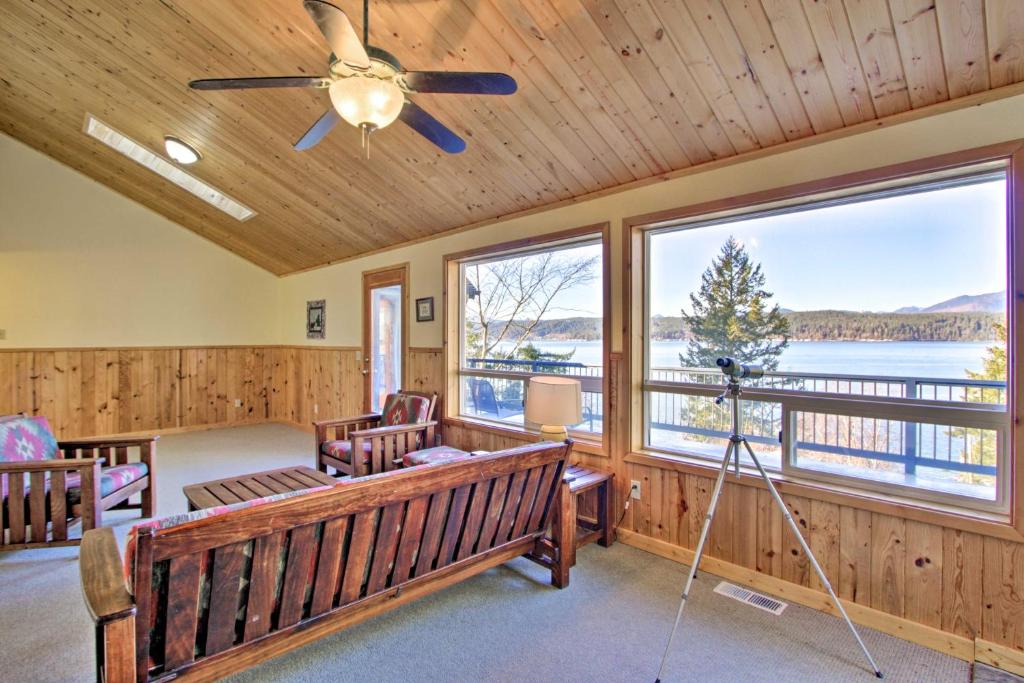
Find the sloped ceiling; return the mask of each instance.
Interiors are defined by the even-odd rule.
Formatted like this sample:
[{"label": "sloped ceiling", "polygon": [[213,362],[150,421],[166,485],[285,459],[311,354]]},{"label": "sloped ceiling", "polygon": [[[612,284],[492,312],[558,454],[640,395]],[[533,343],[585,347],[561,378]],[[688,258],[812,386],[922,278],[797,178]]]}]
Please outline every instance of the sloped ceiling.
[{"label": "sloped ceiling", "polygon": [[[275,273],[288,273],[702,163],[1024,81],[1024,0],[407,0],[371,3],[370,42],[395,54],[406,68],[505,71],[517,78],[520,91],[511,97],[416,95],[415,101],[468,140],[466,153],[447,156],[399,123],[374,135],[370,160],[362,158],[357,130],[342,124],[314,149],[295,153],[290,145],[330,106],[326,92],[298,90],[195,92],[185,84],[195,78],[326,73],[328,47],[298,1],[185,0],[42,0],[0,3],[0,129]],[[168,132],[192,142],[206,157],[190,171],[255,209],[259,216],[241,224],[104,147],[80,131],[87,111],[157,152]],[[335,0],[361,32],[361,5],[351,0]]]}]

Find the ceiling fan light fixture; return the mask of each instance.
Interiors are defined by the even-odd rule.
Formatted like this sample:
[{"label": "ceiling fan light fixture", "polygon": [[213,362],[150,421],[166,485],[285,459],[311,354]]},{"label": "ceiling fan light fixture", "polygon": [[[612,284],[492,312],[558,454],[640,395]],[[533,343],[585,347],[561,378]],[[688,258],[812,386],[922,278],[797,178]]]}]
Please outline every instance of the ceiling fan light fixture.
[{"label": "ceiling fan light fixture", "polygon": [[183,165],[190,165],[200,160],[203,156],[193,147],[175,136],[167,135],[164,138],[166,154],[174,161]]},{"label": "ceiling fan light fixture", "polygon": [[404,93],[394,82],[370,76],[357,75],[334,81],[329,88],[329,93],[333,106],[344,120],[355,127],[377,129],[384,128],[396,120],[404,104]]}]

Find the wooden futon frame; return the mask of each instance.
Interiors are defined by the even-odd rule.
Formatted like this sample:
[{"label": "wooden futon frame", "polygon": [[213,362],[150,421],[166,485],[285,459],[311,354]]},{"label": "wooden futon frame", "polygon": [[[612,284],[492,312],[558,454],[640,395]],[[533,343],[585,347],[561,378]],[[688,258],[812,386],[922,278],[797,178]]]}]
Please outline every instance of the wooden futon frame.
[{"label": "wooden futon frame", "polygon": [[572,446],[569,442],[535,444],[440,465],[427,465],[370,476],[285,500],[190,521],[163,529],[139,528],[127,584],[115,538],[110,528],[86,532],[80,558],[84,595],[97,629],[97,678],[108,683],[170,679],[215,680],[451,585],[523,554],[550,569],[553,586],[568,585],[574,527],[568,513],[571,493],[562,478]]}]

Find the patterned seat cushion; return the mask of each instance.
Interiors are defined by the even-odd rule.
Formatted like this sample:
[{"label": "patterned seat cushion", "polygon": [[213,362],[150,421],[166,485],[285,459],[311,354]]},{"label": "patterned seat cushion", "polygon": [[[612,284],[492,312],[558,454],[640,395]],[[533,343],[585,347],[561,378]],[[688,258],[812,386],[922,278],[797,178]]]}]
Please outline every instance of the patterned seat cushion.
[{"label": "patterned seat cushion", "polygon": [[[144,463],[138,462],[102,469],[100,485],[101,497],[104,497],[140,479],[148,474],[148,466]],[[69,471],[66,475],[65,482],[68,504],[72,506],[81,502],[81,475],[76,471]],[[0,479],[0,497],[6,500],[8,492],[7,477]],[[27,496],[30,488],[30,483],[27,475],[24,479],[24,490]],[[49,479],[47,475],[46,490],[50,490]]]},{"label": "patterned seat cushion", "polygon": [[[57,457],[58,446],[47,419],[41,416],[12,415],[0,417],[0,462],[22,462],[51,460]],[[6,500],[8,492],[8,477],[0,477],[0,499]],[[23,474],[24,490],[27,495],[30,488],[29,475]],[[47,491],[49,476],[47,473]]]},{"label": "patterned seat cushion", "polygon": [[415,424],[428,421],[430,417],[430,398],[400,393],[388,395],[385,400],[381,414],[380,426],[389,426]]},{"label": "patterned seat cushion", "polygon": [[[148,466],[142,462],[136,462],[101,469],[100,493],[101,497],[105,497],[126,486],[148,475]],[[67,488],[68,502],[73,505],[81,502],[81,488],[80,475],[76,472],[67,474]]]},{"label": "patterned seat cushion", "polygon": [[[352,446],[351,441],[347,440],[323,441],[321,448],[322,453],[338,459],[348,464],[351,464],[351,454]],[[363,464],[369,464],[371,455],[371,450],[372,446],[370,442],[364,440],[363,445]]]},{"label": "patterned seat cushion", "polygon": [[0,420],[0,462],[18,462],[52,460],[56,458],[58,446],[47,419],[41,416],[15,416],[9,419]]},{"label": "patterned seat cushion", "polygon": [[469,453],[449,446],[439,446],[415,451],[408,453],[403,456],[403,463],[405,467],[411,467],[421,465],[439,464],[461,460],[471,456]]}]

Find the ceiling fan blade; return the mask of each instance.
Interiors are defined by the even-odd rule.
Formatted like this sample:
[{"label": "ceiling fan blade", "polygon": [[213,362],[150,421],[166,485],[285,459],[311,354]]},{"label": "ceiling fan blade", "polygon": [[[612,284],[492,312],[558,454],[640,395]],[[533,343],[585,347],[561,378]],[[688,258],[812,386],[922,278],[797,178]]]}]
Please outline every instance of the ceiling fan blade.
[{"label": "ceiling fan blade", "polygon": [[412,101],[407,99],[399,115],[399,119],[433,143],[442,150],[450,154],[457,154],[463,152],[466,148],[465,141]]},{"label": "ceiling fan blade", "polygon": [[241,89],[270,88],[312,87],[321,85],[325,79],[321,77],[295,76],[283,76],[279,77],[228,78],[220,79],[206,79],[194,80],[189,83],[189,87],[196,90],[218,90]]},{"label": "ceiling fan blade", "polygon": [[340,120],[340,116],[333,107],[331,108],[318,119],[294,145],[294,149],[298,151],[304,151],[318,144],[323,137],[329,133]]},{"label": "ceiling fan blade", "polygon": [[322,32],[336,57],[350,67],[361,69],[368,69],[370,65],[369,57],[350,21],[341,9],[323,0],[305,0],[303,4],[307,12]]},{"label": "ceiling fan blade", "polygon": [[435,93],[510,95],[518,90],[516,82],[511,76],[501,73],[473,72],[417,71],[403,73],[404,81],[409,90],[414,92]]}]

